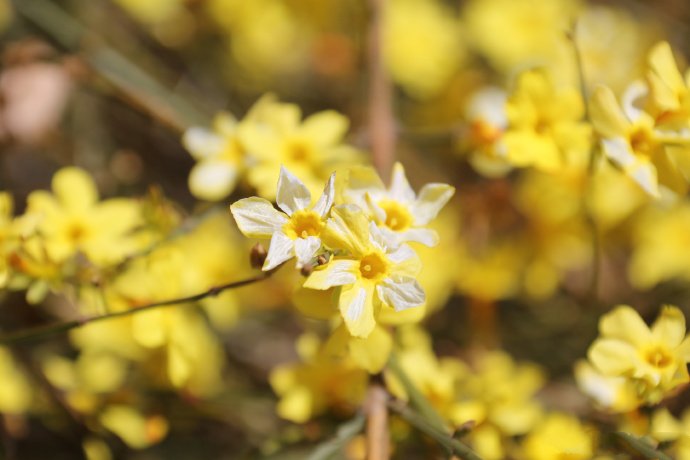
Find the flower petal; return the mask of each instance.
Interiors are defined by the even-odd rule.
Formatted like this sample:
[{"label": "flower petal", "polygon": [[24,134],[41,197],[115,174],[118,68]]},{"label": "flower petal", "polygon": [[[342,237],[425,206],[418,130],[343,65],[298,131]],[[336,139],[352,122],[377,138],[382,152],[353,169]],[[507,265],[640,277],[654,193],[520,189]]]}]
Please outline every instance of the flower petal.
[{"label": "flower petal", "polygon": [[380,299],[386,304],[392,307],[397,311],[401,311],[406,309],[420,306],[424,304],[426,299],[424,291],[416,279],[409,277],[402,277],[397,279],[386,279],[381,283],[377,285],[377,292]]},{"label": "flower petal", "polygon": [[342,288],[339,299],[339,308],[351,336],[367,338],[376,325],[374,317],[373,298],[373,289],[365,287],[358,283]]},{"label": "flower petal", "polygon": [[392,199],[405,203],[412,203],[415,199],[415,194],[408,181],[405,174],[404,168],[400,162],[396,162],[393,168],[393,172],[389,192]]},{"label": "flower petal", "polygon": [[685,337],[686,329],[685,318],[682,312],[676,306],[664,306],[660,314],[652,326],[651,331],[655,340],[667,344],[670,348],[675,348],[679,346]]},{"label": "flower petal", "polygon": [[413,228],[397,234],[399,242],[416,242],[424,245],[428,247],[433,247],[437,245],[439,241],[439,237],[436,231],[428,228]]},{"label": "flower petal", "polygon": [[605,315],[600,319],[599,328],[601,333],[605,338],[618,339],[633,344],[643,344],[649,341],[651,337],[650,330],[637,312],[629,306],[621,305]]},{"label": "flower petal", "polygon": [[294,240],[294,252],[297,259],[297,268],[302,268],[304,265],[309,264],[314,257],[321,246],[321,242],[320,238],[314,236],[310,236],[306,238],[298,238]]},{"label": "flower petal", "polygon": [[391,275],[394,277],[400,276],[405,277],[415,277],[421,270],[422,265],[421,260],[416,252],[409,245],[401,245],[399,248],[387,255],[389,260],[395,264],[391,268]]},{"label": "flower petal", "polygon": [[186,130],[182,138],[182,143],[186,150],[190,153],[192,157],[198,160],[216,156],[223,150],[225,141],[222,137],[207,129],[199,127],[193,127]]},{"label": "flower petal", "polygon": [[338,143],[346,133],[349,126],[349,120],[344,115],[332,110],[321,111],[308,117],[304,120],[300,130],[304,136],[312,139],[318,146],[329,146]]},{"label": "flower petal", "polygon": [[388,331],[381,327],[375,327],[371,333],[365,338],[354,338],[350,339],[349,346],[350,355],[358,366],[373,374],[381,371],[387,362],[393,345],[392,337]]},{"label": "flower petal", "polygon": [[306,288],[324,290],[336,286],[352,284],[357,281],[357,276],[356,272],[358,267],[358,262],[353,260],[343,259],[335,259],[324,265],[317,267],[308,277],[303,286]]},{"label": "flower petal", "polygon": [[591,100],[591,115],[592,123],[596,131],[600,133],[607,138],[612,138],[624,135],[629,123],[620,107],[612,90],[604,86],[597,86],[594,91]]},{"label": "flower petal", "polygon": [[276,201],[279,207],[285,212],[290,215],[299,210],[306,209],[311,203],[311,194],[306,186],[295,176],[282,166],[281,167],[277,188]]},{"label": "flower petal", "polygon": [[67,167],[61,169],[53,176],[52,183],[52,188],[60,203],[66,208],[71,210],[80,211],[86,210],[98,201],[98,192],[94,182],[90,175],[85,171],[76,167]]},{"label": "flower petal", "polygon": [[426,185],[421,189],[417,198],[411,208],[412,213],[415,219],[415,225],[420,226],[426,225],[437,216],[439,212],[451,198],[455,192],[455,188],[446,184],[436,183],[432,183]]},{"label": "flower petal", "polygon": [[331,213],[331,218],[329,218],[325,227],[321,234],[321,238],[324,244],[333,249],[343,249],[357,256],[366,253],[371,244],[369,240],[369,221],[363,211],[355,205],[340,205],[332,208]]},{"label": "flower petal", "polygon": [[615,376],[619,376],[631,370],[634,366],[634,362],[636,355],[636,351],[634,347],[628,343],[615,339],[596,339],[588,351],[588,357],[590,361],[603,375]]},{"label": "flower petal", "polygon": [[334,183],[335,185],[335,173],[332,173],[327,182],[324,188],[322,195],[312,209],[323,217],[327,215],[331,208],[334,200],[335,192]]},{"label": "flower petal", "polygon": [[602,139],[602,145],[605,155],[618,165],[624,168],[630,167],[638,161],[628,141],[622,137],[612,137],[614,138]]},{"label": "flower petal", "polygon": [[261,270],[266,271],[271,270],[294,256],[294,241],[291,239],[281,231],[277,231],[272,235],[266,259]]},{"label": "flower petal", "polygon": [[262,198],[254,197],[250,197],[238,201],[231,205],[230,210],[237,223],[239,228],[245,236],[252,238],[271,238],[274,232],[278,231],[287,221],[287,217],[282,213],[276,210],[271,203]]},{"label": "flower petal", "polygon": [[217,201],[226,197],[234,190],[238,177],[238,172],[236,166],[227,161],[217,160],[210,160],[197,163],[191,170],[188,181],[189,188],[192,194],[197,198],[209,201]]}]

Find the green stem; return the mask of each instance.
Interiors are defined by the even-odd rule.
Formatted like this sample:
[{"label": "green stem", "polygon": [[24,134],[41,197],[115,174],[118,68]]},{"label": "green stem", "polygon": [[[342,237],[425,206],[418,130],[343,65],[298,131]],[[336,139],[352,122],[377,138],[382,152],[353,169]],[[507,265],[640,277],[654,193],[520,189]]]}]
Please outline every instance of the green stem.
[{"label": "green stem", "polygon": [[74,320],[26,329],[5,335],[0,338],[0,345],[12,345],[36,340],[81,327],[87,324],[117,318],[129,316],[156,308],[195,302],[205,298],[219,295],[223,291],[244,286],[267,279],[274,272],[266,272],[258,276],[213,287],[207,290],[197,294],[189,296],[150,303],[138,306],[131,309],[100,315],[87,316]]},{"label": "green stem", "polygon": [[613,435],[619,439],[622,443],[642,456],[643,458],[653,460],[672,460],[672,458],[656,449],[651,445],[642,439],[625,432],[617,432]]},{"label": "green stem", "polygon": [[468,460],[481,460],[481,457],[466,445],[454,439],[444,430],[439,430],[435,425],[431,423],[424,417],[414,411],[399,401],[388,401],[388,407],[411,425],[424,433],[433,439],[449,451],[463,459]]}]

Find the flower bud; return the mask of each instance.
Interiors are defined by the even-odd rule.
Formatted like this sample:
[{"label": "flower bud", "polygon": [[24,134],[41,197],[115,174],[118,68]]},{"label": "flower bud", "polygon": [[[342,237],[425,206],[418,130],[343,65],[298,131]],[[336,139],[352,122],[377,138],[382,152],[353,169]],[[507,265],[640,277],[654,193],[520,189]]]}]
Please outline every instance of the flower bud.
[{"label": "flower bud", "polygon": [[250,263],[253,268],[258,268],[258,269],[262,268],[267,256],[267,252],[261,243],[257,243],[251,248],[250,253]]}]

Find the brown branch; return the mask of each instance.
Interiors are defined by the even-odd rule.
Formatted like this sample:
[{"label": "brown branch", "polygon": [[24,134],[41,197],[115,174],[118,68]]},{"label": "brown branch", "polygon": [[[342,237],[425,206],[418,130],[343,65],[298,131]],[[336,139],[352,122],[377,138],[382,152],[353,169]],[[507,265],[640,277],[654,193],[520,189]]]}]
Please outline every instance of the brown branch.
[{"label": "brown branch", "polygon": [[129,316],[156,308],[195,302],[203,299],[209,297],[217,296],[224,291],[230,289],[237,288],[267,279],[275,271],[270,271],[254,277],[213,287],[200,293],[190,296],[150,303],[138,306],[131,309],[102,315],[87,316],[66,322],[56,323],[22,330],[12,333],[0,337],[0,345],[9,345],[18,344],[23,342],[32,341],[81,327],[87,324],[105,320]]},{"label": "brown branch", "polygon": [[376,384],[372,384],[369,388],[365,408],[366,406],[367,423],[366,432],[367,460],[388,460],[390,456],[389,446],[390,438],[388,427],[388,415],[387,402],[389,398],[388,394],[384,388]]},{"label": "brown branch", "polygon": [[396,137],[395,124],[392,105],[393,93],[391,81],[384,65],[382,54],[382,23],[386,0],[369,0],[370,10],[370,19],[368,37],[369,91],[369,132],[373,163],[382,177],[389,177],[395,152]]}]

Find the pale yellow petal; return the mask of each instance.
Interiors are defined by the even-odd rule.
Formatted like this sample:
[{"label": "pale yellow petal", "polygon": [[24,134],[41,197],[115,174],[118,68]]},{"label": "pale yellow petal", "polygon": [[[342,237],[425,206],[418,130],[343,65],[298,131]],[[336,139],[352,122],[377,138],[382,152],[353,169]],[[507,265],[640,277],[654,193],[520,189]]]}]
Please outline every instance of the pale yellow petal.
[{"label": "pale yellow petal", "polygon": [[625,135],[629,122],[626,118],[613,93],[608,87],[602,86],[597,86],[592,96],[590,107],[590,116],[595,129],[605,138],[611,138]]},{"label": "pale yellow petal", "polygon": [[674,306],[663,306],[660,314],[652,326],[651,331],[655,340],[666,344],[672,348],[678,347],[685,337],[686,329],[685,317],[680,309]]},{"label": "pale yellow petal", "polygon": [[302,286],[311,289],[325,290],[332,287],[352,284],[357,281],[357,274],[359,263],[358,261],[347,259],[335,259],[321,266],[316,267]]},{"label": "pale yellow petal", "polygon": [[263,198],[252,197],[239,200],[231,205],[230,210],[237,223],[239,228],[245,236],[252,238],[271,238],[274,232],[278,231],[288,220],[284,214],[275,209],[271,203]]},{"label": "pale yellow petal", "polygon": [[636,356],[636,350],[630,345],[625,342],[614,339],[598,339],[592,345],[588,351],[588,357],[597,369],[605,375],[615,376],[625,374],[633,369]]},{"label": "pale yellow petal", "polygon": [[345,250],[356,256],[365,255],[370,245],[369,238],[369,221],[363,211],[356,206],[348,205],[341,205],[333,208],[331,212],[331,217],[327,222],[326,226],[321,235],[321,239],[324,245],[334,250]]},{"label": "pale yellow petal", "polygon": [[361,338],[355,337],[351,339],[349,344],[350,354],[357,365],[372,374],[380,372],[387,362],[393,345],[392,337],[386,330],[380,327],[375,327],[369,335],[365,338]]},{"label": "pale yellow petal", "polygon": [[84,211],[90,207],[98,201],[98,192],[94,182],[90,175],[85,171],[76,167],[67,167],[61,169],[53,176],[52,183],[52,188],[60,203],[66,208],[75,211]]},{"label": "pale yellow petal", "polygon": [[651,336],[651,333],[648,327],[637,312],[629,306],[621,305],[616,308],[602,317],[599,324],[599,329],[603,337],[618,339],[633,344],[642,344],[648,342]]},{"label": "pale yellow petal", "polygon": [[342,287],[339,299],[339,308],[342,316],[349,331],[352,336],[366,338],[374,328],[376,324],[374,317],[373,296],[373,289],[361,283],[355,283],[355,284]]}]

